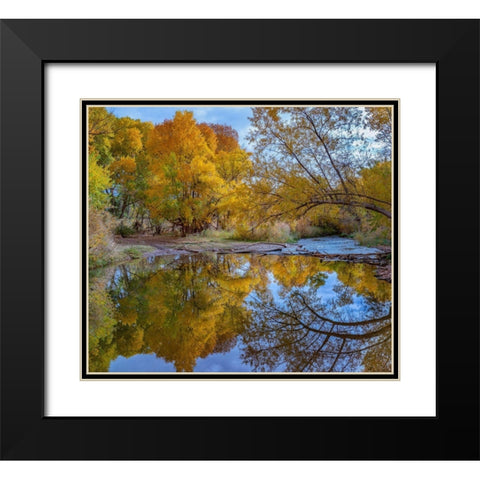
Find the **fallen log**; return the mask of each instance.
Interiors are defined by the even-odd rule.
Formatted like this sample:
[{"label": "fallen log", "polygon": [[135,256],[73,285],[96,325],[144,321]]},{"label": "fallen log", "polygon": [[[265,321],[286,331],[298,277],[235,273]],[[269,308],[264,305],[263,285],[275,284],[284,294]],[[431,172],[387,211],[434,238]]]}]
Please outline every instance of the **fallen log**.
[{"label": "fallen log", "polygon": [[281,251],[288,246],[282,243],[272,242],[259,242],[248,245],[242,245],[238,247],[233,247],[233,248],[217,250],[216,253],[221,254],[236,253],[234,254],[256,253],[260,254]]},{"label": "fallen log", "polygon": [[217,254],[238,254],[255,253],[260,254],[274,252],[282,251],[284,249],[278,246],[268,247],[263,247],[259,245],[253,245],[250,247],[243,247],[235,249],[231,249],[219,250],[216,251]]},{"label": "fallen log", "polygon": [[340,261],[356,263],[364,263],[376,265],[387,265],[390,261],[390,253],[385,252],[379,253],[369,253],[347,254],[331,254],[308,252],[302,252],[301,255],[312,256],[327,261]]},{"label": "fallen log", "polygon": [[391,280],[392,273],[391,264],[386,264],[388,265],[378,266],[376,269],[375,276],[377,279],[386,281],[390,283],[391,283],[392,279]]},{"label": "fallen log", "polygon": [[[312,252],[297,248],[293,251],[282,251],[288,246],[284,244],[272,242],[260,242],[249,245],[245,245],[229,248],[219,249],[215,248],[207,249],[196,249],[183,246],[181,250],[193,253],[206,253],[210,252],[222,255],[231,254],[265,254],[279,252],[280,255],[300,255],[314,257],[318,258],[324,261],[336,261],[354,263],[363,263],[378,266],[386,266],[390,264],[391,255],[390,250],[376,253],[353,253],[345,254],[335,253],[331,254],[319,252]],[[386,272],[384,275],[389,276]]]},{"label": "fallen log", "polygon": [[182,250],[190,253],[203,253],[203,251],[201,250],[197,250],[189,248],[188,248],[183,247],[178,250]]},{"label": "fallen log", "polygon": [[[262,249],[254,248],[250,249],[236,250],[233,252],[229,252],[232,253],[242,254],[249,253],[255,253],[262,254],[272,252],[277,252],[282,250],[282,248],[275,247],[277,248]],[[222,252],[217,252],[220,253]]]}]

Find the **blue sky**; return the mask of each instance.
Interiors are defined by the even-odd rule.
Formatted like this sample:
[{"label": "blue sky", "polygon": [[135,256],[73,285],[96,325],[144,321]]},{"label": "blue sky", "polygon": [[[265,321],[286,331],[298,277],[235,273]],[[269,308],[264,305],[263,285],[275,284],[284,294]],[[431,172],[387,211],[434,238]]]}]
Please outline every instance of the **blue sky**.
[{"label": "blue sky", "polygon": [[139,119],[142,121],[150,121],[154,124],[162,123],[166,119],[172,119],[176,111],[192,111],[197,122],[202,123],[212,123],[229,125],[237,131],[239,135],[239,141],[242,148],[249,150],[249,145],[246,139],[250,123],[247,117],[251,116],[251,107],[217,106],[213,107],[205,106],[188,107],[138,106],[119,106],[117,107],[108,107],[106,108],[118,117],[129,117],[133,119]]}]

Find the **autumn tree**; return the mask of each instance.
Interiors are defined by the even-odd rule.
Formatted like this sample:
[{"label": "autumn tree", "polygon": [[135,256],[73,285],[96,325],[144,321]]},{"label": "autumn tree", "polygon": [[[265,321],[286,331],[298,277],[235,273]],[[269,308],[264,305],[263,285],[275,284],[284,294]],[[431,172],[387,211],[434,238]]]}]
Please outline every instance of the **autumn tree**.
[{"label": "autumn tree", "polygon": [[[177,112],[173,120],[167,120],[153,129],[147,141],[147,148],[150,158],[149,168],[151,173],[147,195],[150,214],[154,219],[165,219],[176,227],[180,228],[182,235],[201,231],[218,222],[221,216],[229,217],[240,192],[245,173],[250,165],[247,153],[240,149],[233,130],[205,124],[197,124],[191,112]],[[215,130],[225,132],[220,137],[220,144]]]},{"label": "autumn tree", "polygon": [[255,175],[257,179],[253,187],[263,219],[300,217],[315,209],[335,206],[345,208],[347,212],[370,211],[391,219],[391,197],[371,190],[367,182],[359,182],[362,169],[368,168],[380,161],[391,161],[384,156],[390,148],[388,136],[379,134],[380,125],[384,125],[384,117],[375,122],[368,111],[359,107],[258,107],[252,109],[252,129],[249,138],[255,148]]},{"label": "autumn tree", "polygon": [[89,106],[88,111],[88,126],[89,152],[90,158],[95,158],[95,164],[89,161],[89,176],[98,176],[97,169],[103,168],[111,180],[108,186],[101,195],[108,197],[108,204],[102,207],[119,218],[123,218],[128,213],[131,218],[142,219],[148,214],[145,205],[146,177],[148,177],[145,143],[149,133],[153,126],[150,122],[144,122],[126,117],[118,118],[104,107]]},{"label": "autumn tree", "polygon": [[147,143],[147,147],[151,157],[150,166],[151,176],[147,193],[150,213],[154,218],[166,219],[174,225],[179,227],[183,235],[203,230],[208,225],[216,203],[216,197],[214,193],[221,186],[221,180],[217,174],[213,163],[214,149],[214,133],[209,138],[196,123],[191,112],[177,112],[174,118],[156,126],[150,135]]},{"label": "autumn tree", "polygon": [[379,142],[383,150],[382,152],[385,158],[390,158],[392,146],[392,132],[393,130],[392,107],[386,107],[377,106],[373,107],[366,107],[366,118],[367,126],[374,132],[376,140]]},{"label": "autumn tree", "polygon": [[115,126],[115,134],[111,142],[111,151],[113,159],[109,166],[114,185],[111,194],[112,208],[117,217],[123,218],[128,208],[132,216],[140,217],[144,215],[146,209],[145,205],[146,177],[148,177],[147,162],[147,155],[145,145],[149,132],[154,128],[150,122],[143,122],[126,117],[117,119]]},{"label": "autumn tree", "polygon": [[114,125],[117,119],[112,113],[108,112],[106,108],[102,107],[88,107],[88,140],[89,144],[88,149],[90,154],[94,153],[96,155],[97,161],[103,167],[107,166],[113,159],[111,151],[111,144],[114,134]]},{"label": "autumn tree", "polygon": [[216,137],[217,141],[217,151],[230,152],[240,149],[239,141],[238,132],[230,126],[221,124],[207,123],[209,124],[203,124],[208,126],[214,133]]}]

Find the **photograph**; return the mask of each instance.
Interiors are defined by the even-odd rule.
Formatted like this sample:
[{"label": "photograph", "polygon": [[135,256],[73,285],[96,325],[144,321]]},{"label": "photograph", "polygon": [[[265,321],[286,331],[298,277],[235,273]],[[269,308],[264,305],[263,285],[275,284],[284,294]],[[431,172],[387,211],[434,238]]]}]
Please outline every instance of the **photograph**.
[{"label": "photograph", "polygon": [[398,100],[253,102],[152,102],[83,100],[84,218],[85,299],[83,377],[109,376],[218,375],[372,376],[397,379],[395,293],[394,204]]}]

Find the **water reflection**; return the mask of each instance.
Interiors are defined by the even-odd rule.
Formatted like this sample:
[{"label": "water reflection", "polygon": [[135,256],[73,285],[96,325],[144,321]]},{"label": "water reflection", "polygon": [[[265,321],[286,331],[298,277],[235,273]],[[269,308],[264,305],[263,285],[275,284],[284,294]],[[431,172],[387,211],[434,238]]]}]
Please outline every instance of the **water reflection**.
[{"label": "water reflection", "polygon": [[364,357],[367,350],[374,351],[384,343],[390,351],[391,327],[391,310],[384,305],[366,301],[361,307],[353,301],[351,288],[345,286],[336,289],[338,297],[324,301],[318,297],[316,289],[305,290],[301,289],[279,294],[282,300],[260,297],[252,302],[253,320],[243,336],[246,347],[243,354],[244,360],[249,363],[254,371],[327,372],[372,371],[372,360],[376,361],[374,371],[391,371],[390,357],[380,360],[376,357],[382,348],[369,359]]},{"label": "water reflection", "polygon": [[317,258],[304,256],[212,255],[163,257],[126,264],[99,272],[91,278],[89,298],[89,370],[93,372],[120,371],[167,371],[188,372],[192,371],[255,372],[285,371],[296,372],[326,372],[391,371],[391,320],[390,285],[375,278],[372,267],[360,264],[323,263]]}]

